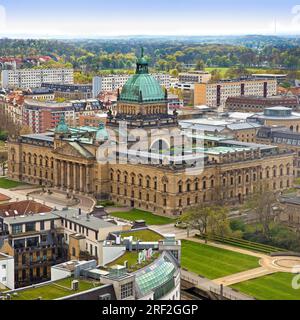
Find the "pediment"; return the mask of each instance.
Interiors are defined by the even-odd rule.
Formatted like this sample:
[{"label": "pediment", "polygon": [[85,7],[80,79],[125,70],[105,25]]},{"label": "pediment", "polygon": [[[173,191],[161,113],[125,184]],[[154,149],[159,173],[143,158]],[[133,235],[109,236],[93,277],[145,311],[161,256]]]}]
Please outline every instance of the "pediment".
[{"label": "pediment", "polygon": [[93,158],[93,155],[87,150],[79,144],[77,143],[72,142],[72,146],[70,143],[66,143],[60,147],[57,148],[53,151],[57,154],[59,154],[63,156],[81,158],[88,159]]}]

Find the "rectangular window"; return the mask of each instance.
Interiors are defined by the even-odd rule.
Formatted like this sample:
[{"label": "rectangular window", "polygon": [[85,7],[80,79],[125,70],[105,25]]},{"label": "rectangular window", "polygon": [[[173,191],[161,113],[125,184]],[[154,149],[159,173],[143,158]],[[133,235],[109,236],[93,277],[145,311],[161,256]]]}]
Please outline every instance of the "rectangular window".
[{"label": "rectangular window", "polygon": [[40,230],[45,230],[45,225],[44,221],[41,221],[40,224]]},{"label": "rectangular window", "polygon": [[12,225],[12,234],[17,234],[22,233],[22,224],[15,224],[17,225]]},{"label": "rectangular window", "polygon": [[125,284],[121,286],[121,299],[125,299],[129,297],[133,296],[133,282],[132,282]]}]

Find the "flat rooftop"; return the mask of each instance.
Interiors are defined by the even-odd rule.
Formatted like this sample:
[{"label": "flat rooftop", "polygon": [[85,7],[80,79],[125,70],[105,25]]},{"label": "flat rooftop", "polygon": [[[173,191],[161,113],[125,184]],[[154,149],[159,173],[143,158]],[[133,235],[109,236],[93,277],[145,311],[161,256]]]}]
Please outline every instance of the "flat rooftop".
[{"label": "flat rooftop", "polygon": [[115,226],[115,225],[102,219],[95,217],[91,215],[84,214],[78,215],[78,210],[73,209],[69,209],[69,210],[56,211],[53,213],[56,217],[60,217],[85,227],[92,230],[97,231],[101,229],[107,228]]},{"label": "flat rooftop", "polygon": [[28,288],[27,289],[14,291],[14,293],[11,293],[12,300],[53,300],[69,296],[78,293],[86,291],[102,286],[99,281],[92,281],[75,279],[79,281],[79,290],[75,291],[71,290],[71,284],[74,279],[72,278],[68,278],[61,280],[36,287]]}]

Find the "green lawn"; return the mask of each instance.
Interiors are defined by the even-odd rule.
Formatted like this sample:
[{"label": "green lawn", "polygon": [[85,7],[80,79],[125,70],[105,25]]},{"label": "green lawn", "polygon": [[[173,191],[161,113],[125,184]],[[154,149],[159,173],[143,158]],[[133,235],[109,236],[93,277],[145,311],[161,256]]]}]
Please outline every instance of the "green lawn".
[{"label": "green lawn", "polygon": [[175,220],[170,218],[156,215],[152,214],[152,213],[136,209],[132,209],[131,211],[127,212],[116,212],[110,213],[110,215],[116,217],[130,221],[141,220],[145,220],[147,225],[161,225],[175,223]]},{"label": "green lawn", "polygon": [[147,241],[158,241],[162,239],[163,237],[159,234],[151,230],[140,230],[142,231],[137,231],[125,233],[120,234],[123,238],[133,236],[134,240]]},{"label": "green lawn", "polygon": [[0,188],[7,189],[15,188],[22,185],[26,185],[24,183],[10,180],[5,178],[0,178]]},{"label": "green lawn", "polygon": [[259,260],[258,258],[227,250],[222,249],[199,243],[183,240],[182,243],[182,259],[181,263],[183,268],[187,269],[192,272],[196,273],[209,279],[215,279],[259,267]]},{"label": "green lawn", "polygon": [[54,284],[46,285],[41,287],[35,288],[30,289],[19,292],[17,296],[12,296],[14,300],[35,300],[39,298],[43,300],[51,300],[64,297],[91,289],[96,286],[100,286],[100,283],[93,282],[81,280],[79,282],[79,290],[77,291],[68,290],[67,288],[72,288],[71,287],[71,283],[74,278],[69,278],[60,280],[55,283],[66,288],[59,287]]},{"label": "green lawn", "polygon": [[300,300],[300,290],[296,290],[292,288],[292,280],[295,274],[285,273],[277,273],[270,275],[233,285],[231,287],[237,290],[254,297],[260,300]]},{"label": "green lawn", "polygon": [[[253,74],[258,73],[273,73],[277,70],[272,69],[260,68],[246,68],[249,72]],[[207,67],[206,66],[205,71],[211,72],[216,69],[220,71],[221,77],[225,77],[225,75],[229,67]],[[282,72],[282,70],[278,70],[281,74]]]}]

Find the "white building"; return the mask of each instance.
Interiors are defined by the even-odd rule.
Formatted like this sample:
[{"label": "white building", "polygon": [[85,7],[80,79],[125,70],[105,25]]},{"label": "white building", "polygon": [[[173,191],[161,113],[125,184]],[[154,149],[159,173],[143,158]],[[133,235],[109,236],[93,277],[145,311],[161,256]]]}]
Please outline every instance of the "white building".
[{"label": "white building", "polygon": [[41,87],[42,83],[49,83],[70,84],[74,84],[74,78],[73,69],[67,68],[56,68],[54,69],[29,69],[7,70],[3,70],[2,73],[1,84],[3,88],[13,88],[24,89]]},{"label": "white building", "polygon": [[187,72],[179,73],[179,82],[198,83],[206,83],[210,81],[212,76],[209,72],[203,71],[190,71],[192,72]]},{"label": "white building", "polygon": [[[125,74],[121,75],[98,76],[97,76],[93,78],[93,97],[95,98],[98,96],[100,92],[110,92],[118,89],[125,85],[125,84],[129,79],[132,75],[128,74]],[[153,77],[159,82],[161,86],[166,87],[164,88],[169,89],[171,85],[171,76],[168,74],[159,73],[157,74],[153,74]]]},{"label": "white building", "polygon": [[11,256],[1,253],[0,254],[0,289],[4,289],[7,288],[13,290],[14,288],[14,258]]}]

